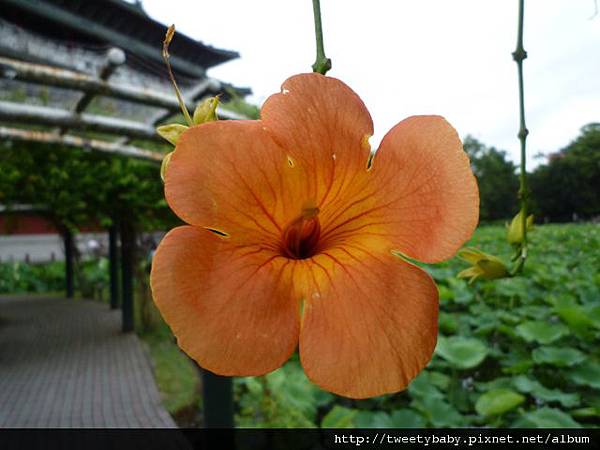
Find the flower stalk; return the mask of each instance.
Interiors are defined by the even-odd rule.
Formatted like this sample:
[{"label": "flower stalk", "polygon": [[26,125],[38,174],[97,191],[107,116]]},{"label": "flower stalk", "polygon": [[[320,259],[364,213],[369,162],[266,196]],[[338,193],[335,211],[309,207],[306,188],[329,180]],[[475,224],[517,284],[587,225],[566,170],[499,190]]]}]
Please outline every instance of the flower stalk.
[{"label": "flower stalk", "polygon": [[472,265],[458,274],[458,278],[469,278],[469,284],[480,278],[491,279],[513,277],[522,273],[528,254],[528,245],[527,232],[533,228],[533,216],[528,214],[528,208],[529,191],[527,182],[526,161],[526,139],[529,134],[525,121],[523,69],[523,62],[527,57],[527,53],[524,48],[523,43],[524,11],[524,0],[519,0],[518,31],[516,50],[512,54],[514,60],[517,64],[519,88],[519,126],[518,137],[520,141],[520,173],[519,177],[520,185],[518,195],[520,206],[519,211],[508,226],[507,237],[508,242],[514,247],[515,252],[511,260],[514,261],[514,266],[510,269],[497,257],[473,248],[464,248],[458,255],[463,259]]},{"label": "flower stalk", "polygon": [[522,239],[518,249],[517,263],[511,273],[513,275],[520,273],[523,269],[528,250],[527,231],[528,205],[528,200],[529,194],[527,182],[526,167],[526,140],[528,133],[525,121],[524,98],[523,65],[523,61],[528,56],[523,46],[524,5],[524,0],[519,0],[518,36],[517,41],[517,47],[515,51],[512,55],[518,67],[519,93],[519,102],[520,124],[518,135],[520,142],[520,180],[519,197],[521,205],[520,212]]},{"label": "flower stalk", "polygon": [[165,36],[163,43],[162,55],[168,70],[168,73],[174,88],[175,92],[177,98],[182,112],[188,125],[191,126],[193,123],[192,117],[191,117],[183,99],[175,79],[171,66],[169,59],[169,53],[168,49],[171,42],[174,36],[175,32],[175,25],[170,25]]},{"label": "flower stalk", "polygon": [[327,71],[331,69],[332,64],[330,59],[326,57],[324,49],[324,43],[323,38],[321,17],[320,0],[312,0],[314,17],[316,45],[316,61],[312,66],[313,72],[319,73],[325,75]]}]

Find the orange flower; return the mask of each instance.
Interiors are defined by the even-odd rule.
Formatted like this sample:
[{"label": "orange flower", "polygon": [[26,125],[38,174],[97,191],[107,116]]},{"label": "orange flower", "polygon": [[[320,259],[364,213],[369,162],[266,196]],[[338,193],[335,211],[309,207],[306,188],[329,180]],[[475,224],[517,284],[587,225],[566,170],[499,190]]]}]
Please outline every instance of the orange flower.
[{"label": "orange flower", "polygon": [[180,347],[203,367],[218,374],[234,376],[262,375],[281,366],[299,346],[300,358],[308,378],[325,389],[352,398],[369,397],[402,390],[430,360],[437,338],[438,292],[430,276],[420,268],[392,254],[392,249],[414,259],[431,263],[450,258],[471,235],[478,221],[478,190],[457,132],[440,116],[416,116],[403,120],[387,133],[371,165],[369,139],[373,132],[372,119],[359,97],[340,80],[316,74],[300,74],[285,81],[281,93],[272,96],[264,103],[259,121],[218,121],[191,128],[181,136],[166,171],[165,196],[172,210],[188,224],[170,231],[161,243],[154,258],[151,280],[155,302],[176,336]]}]

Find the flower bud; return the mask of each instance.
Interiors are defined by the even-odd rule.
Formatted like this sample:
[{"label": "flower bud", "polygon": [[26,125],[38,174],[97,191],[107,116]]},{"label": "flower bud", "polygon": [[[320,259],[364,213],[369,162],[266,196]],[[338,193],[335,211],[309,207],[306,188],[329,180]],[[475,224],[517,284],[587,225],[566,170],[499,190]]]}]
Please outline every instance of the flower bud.
[{"label": "flower bud", "polygon": [[469,278],[469,284],[473,283],[476,279],[481,278],[489,280],[506,277],[509,273],[507,268],[500,258],[486,253],[478,249],[471,247],[462,249],[458,253],[459,257],[473,265],[472,266],[460,272],[457,276],[460,278]]},{"label": "flower bud", "polygon": [[[522,224],[523,210],[520,210],[518,214],[514,217],[508,227],[507,238],[508,242],[513,245],[520,244],[523,240],[523,229]],[[526,223],[527,230],[530,231],[533,227],[534,216],[530,214],[527,218]]]},{"label": "flower bud", "polygon": [[[216,109],[219,103],[218,96],[209,98],[198,104],[193,116],[193,124],[197,125],[208,122],[218,120],[216,113]],[[159,135],[175,146],[177,143],[180,137],[189,127],[185,125],[176,123],[159,126],[156,130]],[[160,174],[163,183],[165,179],[165,173],[173,152],[170,152],[164,156],[161,166]]]},{"label": "flower bud", "polygon": [[171,153],[166,154],[163,159],[161,164],[160,173],[161,179],[164,183],[165,179],[165,173],[168,165],[173,154],[173,152],[169,152]]},{"label": "flower bud", "polygon": [[202,102],[198,104],[194,112],[193,117],[193,124],[197,125],[208,122],[218,120],[216,112],[217,107],[219,103],[219,97],[215,96],[206,99]]},{"label": "flower bud", "polygon": [[156,128],[157,133],[173,145],[176,145],[177,142],[182,133],[188,129],[188,127],[180,124],[175,123],[173,124],[163,125]]}]

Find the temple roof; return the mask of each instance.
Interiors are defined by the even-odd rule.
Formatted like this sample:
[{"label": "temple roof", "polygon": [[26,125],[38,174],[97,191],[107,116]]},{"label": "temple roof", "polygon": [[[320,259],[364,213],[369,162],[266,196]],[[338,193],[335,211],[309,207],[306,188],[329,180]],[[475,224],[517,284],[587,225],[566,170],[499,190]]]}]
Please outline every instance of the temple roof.
[{"label": "temple roof", "polygon": [[[161,52],[161,46],[166,30],[166,26],[149,17],[138,3],[129,3],[122,0],[96,0],[92,1],[70,0],[3,0],[0,10],[0,17],[20,27],[55,40],[72,42],[76,45],[101,46],[115,46],[146,61],[138,61],[138,70],[144,70],[144,62],[150,69],[156,66],[163,67]],[[237,52],[215,48],[204,44],[180,33],[176,33],[170,47],[172,65],[176,73],[184,76],[195,77],[202,77],[209,68],[240,56]],[[128,58],[128,63],[132,62],[132,58]]]}]

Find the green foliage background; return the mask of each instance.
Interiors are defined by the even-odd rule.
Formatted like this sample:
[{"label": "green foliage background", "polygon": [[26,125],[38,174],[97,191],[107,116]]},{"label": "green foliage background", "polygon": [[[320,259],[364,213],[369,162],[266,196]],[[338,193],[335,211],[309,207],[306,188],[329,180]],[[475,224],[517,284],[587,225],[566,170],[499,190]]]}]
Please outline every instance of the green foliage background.
[{"label": "green foliage background", "polygon": [[160,181],[158,164],[71,148],[19,142],[2,142],[0,146],[0,202],[10,209],[11,205],[26,204],[39,209],[60,229],[67,228],[74,230],[89,225],[110,225],[115,218],[131,221],[139,230],[153,230],[177,223],[163,197],[163,188]]}]

